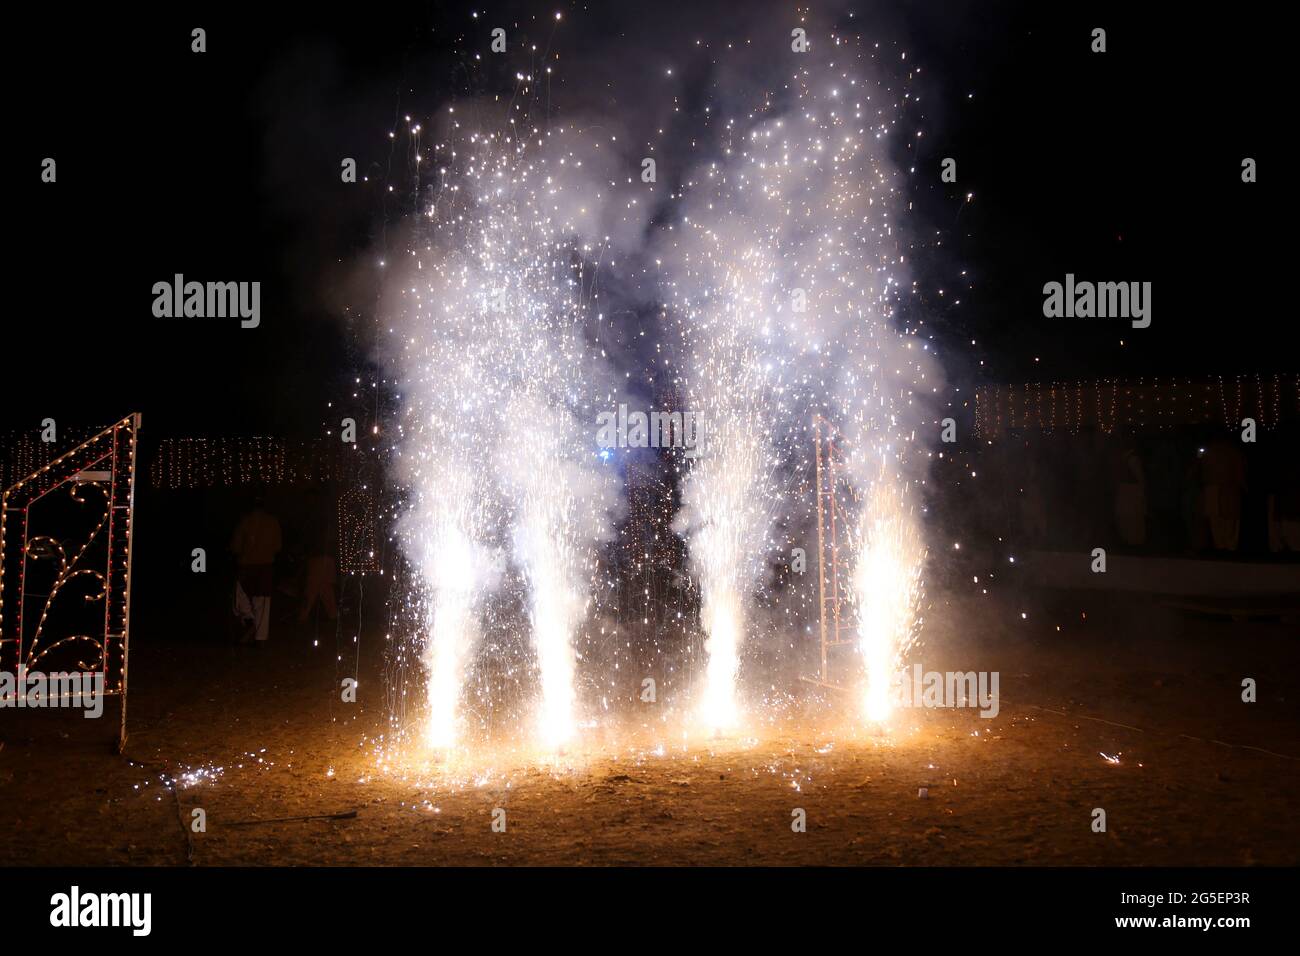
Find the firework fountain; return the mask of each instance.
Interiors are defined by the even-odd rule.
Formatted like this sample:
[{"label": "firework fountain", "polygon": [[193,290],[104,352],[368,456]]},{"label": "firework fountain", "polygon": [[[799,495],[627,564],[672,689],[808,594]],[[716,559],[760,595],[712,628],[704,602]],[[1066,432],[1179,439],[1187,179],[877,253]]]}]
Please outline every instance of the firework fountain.
[{"label": "firework fountain", "polygon": [[587,334],[593,321],[593,261],[602,248],[579,237],[594,230],[584,198],[599,207],[584,175],[574,185],[565,166],[582,167],[564,129],[518,132],[512,117],[489,122],[490,109],[479,109],[472,130],[448,112],[445,136],[417,157],[438,167],[421,229],[397,280],[392,335],[403,377],[401,436],[395,453],[410,503],[399,528],[404,551],[418,572],[412,600],[420,605],[428,696],[427,743],[442,749],[457,743],[467,666],[489,595],[513,581],[519,581],[540,685],[537,736],[549,748],[563,746],[575,728],[574,635],[587,613],[595,546],[608,532],[615,497],[609,474],[599,467],[593,436],[582,425],[612,400],[599,352]]},{"label": "firework fountain", "polygon": [[905,243],[897,233],[902,176],[890,156],[905,97],[877,77],[876,53],[833,35],[774,86],[751,96],[753,105],[717,115],[701,159],[660,209],[657,228],[645,229],[650,206],[607,136],[525,122],[517,106],[446,113],[446,131],[426,150],[413,138],[414,159],[434,174],[407,257],[392,268],[390,357],[401,370],[403,414],[395,456],[408,504],[398,530],[418,580],[412,598],[427,678],[427,743],[447,749],[460,739],[474,648],[496,594],[513,594],[524,618],[536,665],[536,738],[552,751],[572,741],[580,721],[577,634],[590,613],[598,547],[611,533],[617,490],[594,445],[594,422],[620,395],[600,341],[607,319],[597,307],[596,275],[617,269],[615,249],[648,264],[672,329],[679,387],[700,430],[702,452],[685,474],[675,527],[688,544],[706,660],[689,709],[695,727],[714,733],[743,727],[746,709],[740,690],[745,650],[772,562],[781,556],[779,527],[797,526],[807,508],[789,479],[807,459],[813,415],[835,422],[843,436],[854,521],[849,531],[850,600],[857,612],[864,716],[879,722],[888,715],[892,677],[918,629],[924,547],[917,514],[928,454],[917,438],[937,384],[925,338],[898,322],[898,303],[907,295]]},{"label": "firework fountain", "polygon": [[771,406],[775,397],[771,365],[765,362],[768,351],[767,306],[774,295],[775,271],[761,245],[743,249],[734,262],[724,252],[726,242],[719,232],[702,228],[697,249],[683,256],[680,277],[670,285],[679,317],[685,322],[685,347],[693,359],[685,388],[703,435],[703,456],[686,479],[678,528],[689,542],[692,568],[699,581],[707,660],[698,717],[708,731],[734,729],[739,718],[736,685],[752,593],[761,582],[768,553],[774,490]]},{"label": "firework fountain", "polygon": [[701,720],[713,729],[735,722],[737,670],[750,613],[773,550],[773,522],[797,507],[779,494],[779,476],[803,452],[814,412],[840,423],[849,449],[847,464],[859,518],[850,538],[851,600],[856,607],[866,716],[879,721],[889,714],[891,682],[902,655],[917,635],[924,550],[916,508],[927,453],[917,445],[917,429],[936,383],[925,341],[894,323],[906,258],[893,220],[901,205],[899,175],[888,155],[903,98],[875,79],[871,55],[833,36],[758,105],[721,128],[722,157],[702,164],[686,187],[680,226],[666,244],[668,302],[681,324],[685,386],[706,434],[705,451],[686,481],[680,523],[702,591],[701,621],[708,655]]}]

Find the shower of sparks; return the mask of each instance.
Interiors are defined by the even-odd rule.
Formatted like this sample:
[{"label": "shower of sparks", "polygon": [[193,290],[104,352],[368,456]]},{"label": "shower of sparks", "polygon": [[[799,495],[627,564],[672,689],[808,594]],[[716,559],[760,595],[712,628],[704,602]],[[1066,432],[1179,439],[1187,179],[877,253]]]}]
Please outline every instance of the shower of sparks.
[{"label": "shower of sparks", "polygon": [[915,521],[910,518],[901,482],[885,473],[867,489],[856,539],[856,559],[852,579],[852,596],[858,609],[859,645],[866,673],[862,713],[871,721],[882,722],[890,717],[895,696],[895,681],[903,655],[916,637],[924,551]]},{"label": "shower of sparks", "polygon": [[486,125],[469,131],[449,110],[444,140],[429,151],[438,173],[404,269],[398,272],[392,339],[402,376],[403,406],[395,459],[410,502],[399,523],[403,550],[418,572],[411,599],[419,608],[427,697],[425,743],[437,749],[453,748],[464,736],[462,696],[469,683],[468,670],[495,593],[513,588],[526,611],[538,678],[538,733],[547,746],[561,747],[576,731],[574,633],[587,615],[596,545],[607,533],[614,492],[595,454],[594,433],[585,426],[612,401],[608,385],[600,385],[602,361],[582,333],[593,320],[593,265],[603,247],[578,238],[592,231],[580,189],[566,187],[565,165],[581,166],[562,129],[516,132],[514,116],[487,123],[492,109],[475,110]]},{"label": "shower of sparks", "polygon": [[683,386],[704,434],[704,451],[685,481],[680,524],[701,589],[701,624],[708,658],[699,718],[707,730],[729,727],[738,720],[737,677],[757,593],[765,587],[768,561],[778,560],[775,525],[798,521],[800,505],[782,479],[808,453],[814,413],[834,422],[844,439],[849,494],[837,505],[857,514],[849,531],[850,603],[856,607],[868,719],[883,720],[891,708],[891,685],[902,655],[917,635],[924,556],[914,499],[926,456],[915,437],[925,413],[918,398],[935,390],[926,342],[894,323],[905,261],[894,220],[903,203],[888,146],[901,103],[884,85],[869,78],[870,56],[835,37],[827,55],[799,57],[807,64],[749,114],[722,120],[723,158],[704,164],[683,188],[682,216],[663,252],[667,304],[680,325]]},{"label": "shower of sparks", "polygon": [[466,505],[474,491],[469,476],[455,470],[440,477],[444,495],[431,502],[421,499],[422,504],[432,504],[433,513],[418,544],[422,551],[420,563],[428,590],[426,620],[428,637],[423,659],[427,673],[427,693],[429,713],[425,732],[427,745],[436,748],[449,748],[457,742],[457,703],[461,690],[466,660],[477,633],[476,604],[481,590],[482,572],[476,568],[473,520],[474,511]]},{"label": "shower of sparks", "polygon": [[[750,108],[703,109],[703,130],[666,193],[628,173],[640,152],[600,126],[553,125],[528,74],[519,73],[517,96],[447,107],[429,134],[408,117],[404,144],[417,198],[402,254],[384,256],[386,355],[400,393],[391,468],[402,493],[396,531],[411,575],[393,617],[399,670],[419,666],[421,737],[443,766],[461,762],[467,740],[506,729],[531,754],[577,753],[607,732],[610,717],[655,733],[684,722],[694,734],[735,737],[767,719],[777,687],[745,679],[756,635],[784,630],[781,668],[788,678],[807,668],[796,634],[818,615],[814,574],[774,583],[773,570],[814,539],[813,418],[833,427],[840,470],[830,489],[840,523],[838,598],[850,608],[840,623],[860,651],[851,680],[863,684],[854,720],[885,721],[900,660],[919,633],[924,547],[918,512],[936,376],[921,321],[899,321],[910,284],[897,219],[907,206],[892,150],[908,94],[894,91],[874,48],[832,35]],[[615,376],[606,345],[639,334],[602,312],[597,278],[603,274],[644,279],[665,331],[643,386],[693,417],[700,456],[673,459],[681,497],[632,458],[596,446],[597,418],[636,392],[630,376]],[[627,685],[650,667],[676,695],[646,718],[626,711]],[[645,502],[654,501],[653,545],[631,547],[617,520],[625,480],[627,508],[645,522]],[[685,545],[686,581],[670,546],[669,523]],[[389,692],[396,726],[403,726],[406,691]],[[635,563],[601,550],[616,533]],[[656,574],[673,577],[673,593],[650,589]],[[649,607],[656,599],[673,601],[673,615]],[[637,580],[634,601],[620,576]],[[516,632],[530,650],[515,654]]]},{"label": "shower of sparks", "polygon": [[[696,324],[687,340],[700,369],[686,389],[703,433],[704,454],[686,480],[683,497],[691,563],[699,579],[701,595],[700,616],[707,658],[699,715],[703,727],[710,731],[733,730],[739,719],[736,685],[751,593],[761,580],[766,562],[774,494],[773,459],[767,435],[770,388],[753,335],[755,323],[762,321],[761,294],[748,286],[742,268],[725,273],[716,297],[710,288],[697,303],[688,297],[681,303],[684,319]],[[684,278],[693,285],[701,279],[687,267]]]}]

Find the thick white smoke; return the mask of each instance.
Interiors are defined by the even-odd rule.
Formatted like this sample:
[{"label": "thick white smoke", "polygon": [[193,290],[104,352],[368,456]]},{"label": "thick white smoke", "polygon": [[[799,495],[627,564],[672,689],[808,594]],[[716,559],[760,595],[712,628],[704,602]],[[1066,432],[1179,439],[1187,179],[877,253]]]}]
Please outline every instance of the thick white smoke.
[{"label": "thick white smoke", "polygon": [[894,306],[910,288],[898,218],[905,212],[900,173],[890,158],[902,101],[861,45],[810,29],[811,53],[789,57],[788,73],[771,90],[716,121],[711,142],[670,202],[661,206],[606,122],[545,129],[484,109],[463,110],[478,126],[451,119],[441,141],[425,152],[436,176],[423,233],[391,281],[392,344],[404,389],[399,478],[411,494],[401,538],[420,573],[426,618],[431,740],[445,746],[457,738],[457,705],[485,599],[502,581],[519,579],[538,666],[540,736],[553,747],[569,739],[576,724],[574,635],[590,611],[596,547],[610,535],[618,494],[593,445],[595,421],[621,398],[601,337],[609,328],[594,277],[653,267],[668,316],[676,323],[680,386],[701,432],[702,451],[686,477],[676,526],[688,543],[692,572],[699,582],[708,660],[698,713],[704,726],[734,726],[741,715],[736,683],[758,591],[764,589],[778,522],[808,508],[784,479],[811,454],[813,416],[833,422],[847,482],[849,590],[859,627],[868,713],[880,717],[888,675],[916,632],[924,550],[918,514],[918,486],[925,474],[928,401],[939,383],[923,339],[898,327]]},{"label": "thick white smoke", "polygon": [[614,246],[599,230],[619,218],[609,211],[614,190],[592,141],[567,129],[520,132],[506,119],[487,124],[491,109],[467,110],[486,124],[470,128],[451,118],[442,139],[425,152],[438,174],[423,215],[428,219],[389,282],[390,357],[401,373],[403,413],[396,458],[410,504],[398,527],[403,549],[419,574],[416,600],[424,610],[428,705],[427,740],[436,747],[451,747],[463,734],[460,702],[485,600],[514,570],[524,589],[522,600],[537,661],[539,732],[545,744],[561,746],[575,729],[574,636],[588,612],[596,546],[611,534],[617,496],[612,475],[597,458],[593,425],[597,411],[614,403],[613,380],[598,347],[596,265]]},{"label": "thick white smoke", "polygon": [[867,56],[848,42],[814,35],[812,52],[790,58],[791,68],[780,91],[720,122],[726,149],[695,169],[686,186],[680,221],[661,251],[670,307],[681,323],[686,392],[705,436],[704,451],[686,481],[680,522],[702,590],[702,619],[709,655],[703,719],[716,728],[733,715],[734,678],[777,518],[802,504],[782,496],[777,476],[785,465],[812,452],[811,418],[820,413],[836,427],[856,517],[850,529],[851,600],[855,603],[870,700],[874,702],[915,629],[924,547],[917,514],[917,487],[927,456],[918,439],[937,380],[923,343],[895,326],[894,305],[907,280],[898,216],[904,207],[900,174],[889,157],[900,105]]}]

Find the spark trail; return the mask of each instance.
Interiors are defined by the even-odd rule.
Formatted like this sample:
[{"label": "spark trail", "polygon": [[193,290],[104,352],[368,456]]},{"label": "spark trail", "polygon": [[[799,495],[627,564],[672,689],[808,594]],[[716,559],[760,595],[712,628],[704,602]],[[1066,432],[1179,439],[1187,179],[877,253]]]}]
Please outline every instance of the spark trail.
[{"label": "spark trail", "polygon": [[401,435],[396,455],[411,504],[400,526],[404,551],[419,570],[419,585],[413,598],[425,608],[423,660],[427,671],[427,741],[438,748],[452,747],[461,737],[459,702],[486,598],[512,581],[519,581],[540,684],[538,734],[545,745],[559,748],[572,736],[575,725],[574,637],[588,610],[595,547],[608,533],[615,491],[595,455],[594,436],[581,427],[612,399],[600,354],[583,332],[594,322],[593,264],[602,243],[581,238],[593,230],[588,218],[601,202],[570,145],[568,129],[516,131],[513,118],[465,126],[448,111],[444,137],[424,154],[437,169],[420,228],[396,279],[393,339],[403,377]]},{"label": "spark trail", "polygon": [[855,608],[868,718],[887,716],[889,685],[901,655],[917,634],[924,549],[915,508],[928,454],[916,437],[937,383],[927,344],[911,329],[895,326],[906,260],[896,221],[903,208],[901,178],[889,151],[905,96],[892,92],[870,50],[850,38],[828,35],[771,91],[755,98],[754,107],[720,119],[713,146],[722,156],[699,164],[683,188],[679,220],[663,249],[668,309],[679,320],[684,384],[705,433],[704,451],[686,480],[680,521],[702,593],[701,623],[708,653],[700,719],[708,729],[736,721],[736,676],[757,593],[766,586],[764,564],[774,556],[773,524],[800,510],[781,481],[812,442],[809,427],[814,412],[836,423],[845,439],[850,518],[850,600]]}]

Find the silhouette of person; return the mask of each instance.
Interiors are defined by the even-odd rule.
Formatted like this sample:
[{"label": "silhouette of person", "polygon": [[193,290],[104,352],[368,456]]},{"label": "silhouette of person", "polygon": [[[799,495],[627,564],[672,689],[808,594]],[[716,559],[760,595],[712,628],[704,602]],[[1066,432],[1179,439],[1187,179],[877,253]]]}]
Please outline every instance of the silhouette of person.
[{"label": "silhouette of person", "polygon": [[282,546],[281,528],[278,519],[266,510],[264,497],[259,494],[254,499],[253,508],[241,517],[232,536],[230,549],[236,557],[237,569],[235,612],[244,621],[246,630],[241,642],[264,642],[269,638],[270,604],[273,591],[274,561]]},{"label": "silhouette of person", "polygon": [[1230,441],[1219,439],[1210,444],[1202,460],[1205,510],[1209,523],[1213,545],[1216,550],[1237,551],[1239,543],[1242,513],[1242,500],[1246,483],[1245,459],[1239,448]]},{"label": "silhouette of person", "polygon": [[330,551],[328,534],[322,530],[314,538],[307,555],[302,598],[298,618],[300,622],[306,623],[318,599],[329,621],[337,620],[338,614],[335,591],[337,573],[335,561]]}]

